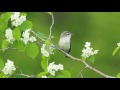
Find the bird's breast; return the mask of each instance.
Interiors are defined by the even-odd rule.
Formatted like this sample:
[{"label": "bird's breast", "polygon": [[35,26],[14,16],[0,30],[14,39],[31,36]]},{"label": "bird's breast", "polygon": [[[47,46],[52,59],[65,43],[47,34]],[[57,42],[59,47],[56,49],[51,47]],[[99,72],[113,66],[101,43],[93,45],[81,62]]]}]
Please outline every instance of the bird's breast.
[{"label": "bird's breast", "polygon": [[65,51],[70,49],[70,38],[60,38],[59,42],[59,46],[62,50],[66,50]]}]

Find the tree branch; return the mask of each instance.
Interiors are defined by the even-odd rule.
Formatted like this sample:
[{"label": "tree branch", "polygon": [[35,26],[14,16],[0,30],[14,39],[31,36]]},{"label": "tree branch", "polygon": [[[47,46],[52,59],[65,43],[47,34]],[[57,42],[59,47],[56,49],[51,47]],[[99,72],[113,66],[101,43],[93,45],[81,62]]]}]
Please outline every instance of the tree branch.
[{"label": "tree branch", "polygon": [[28,78],[33,77],[38,77],[35,75],[31,75],[23,74],[21,68],[20,70],[20,74],[14,74],[16,75],[28,77]]},{"label": "tree branch", "polygon": [[79,73],[77,76],[77,78],[80,74],[83,79],[82,71],[88,67],[84,67]]},{"label": "tree branch", "polygon": [[52,33],[52,28],[54,24],[54,17],[53,13],[51,14],[52,18],[52,23],[50,27],[50,29],[49,40],[50,40]]},{"label": "tree branch", "polygon": [[76,60],[73,60],[69,67],[66,69],[69,70],[71,66],[72,66],[75,61]]},{"label": "tree branch", "polygon": [[104,76],[106,78],[115,78],[117,77],[106,75],[108,74],[105,74],[102,72],[94,68],[81,59],[77,58],[76,58],[65,52],[58,47],[57,48],[57,44],[56,46],[50,39],[51,43],[53,43],[54,47],[55,48],[65,54],[70,58],[75,61],[72,62],[77,61],[78,61],[84,64],[86,68],[88,68],[94,71],[102,76]]},{"label": "tree branch", "polygon": [[0,49],[0,51],[5,51],[3,50],[11,49],[15,50],[17,48],[13,48],[7,47],[9,48]]},{"label": "tree branch", "polygon": [[43,41],[46,41],[44,39],[40,37],[32,30],[30,31],[37,37]]},{"label": "tree branch", "polygon": [[77,58],[74,57],[69,54],[68,54],[65,52],[57,48],[57,49],[65,54],[70,58],[73,60],[75,60],[83,63],[86,67],[87,68],[88,68],[103,76],[106,78],[115,78],[117,77],[106,75],[108,74],[105,74],[102,72],[94,68],[81,59]]},{"label": "tree branch", "polygon": [[[81,59],[77,58],[74,57],[67,53],[63,51],[55,45],[50,39],[51,34],[52,30],[51,30],[54,24],[54,17],[52,13],[51,17],[52,15],[52,25],[50,27],[50,32],[49,39],[51,43],[53,43],[56,49],[57,49],[68,56],[70,58],[73,60],[74,60],[72,63],[73,64],[75,60],[76,62],[77,61],[82,62],[85,66],[85,68],[89,68],[90,69],[103,76],[107,78],[115,78],[117,77],[106,75],[108,74],[105,74],[102,72],[94,68]],[[82,72],[84,69],[81,71]],[[71,66],[70,65],[70,67],[71,67]]]}]

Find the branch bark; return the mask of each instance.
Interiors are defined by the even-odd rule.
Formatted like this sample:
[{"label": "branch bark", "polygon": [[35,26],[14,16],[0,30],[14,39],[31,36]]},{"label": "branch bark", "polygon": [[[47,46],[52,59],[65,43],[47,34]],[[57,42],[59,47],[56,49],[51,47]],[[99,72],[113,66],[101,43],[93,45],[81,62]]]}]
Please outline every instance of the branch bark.
[{"label": "branch bark", "polygon": [[52,18],[52,23],[50,27],[50,29],[49,40],[50,40],[52,33],[52,28],[54,24],[54,17],[53,13],[51,14]]},{"label": "branch bark", "polygon": [[102,76],[106,78],[115,78],[117,77],[106,75],[108,74],[105,74],[102,72],[96,69],[91,66],[86,62],[81,59],[77,58],[76,58],[65,52],[61,50],[57,47],[56,49],[57,49],[68,56],[70,58],[73,60],[75,60],[81,62],[85,65],[85,67],[90,69],[94,71]]},{"label": "branch bark", "polygon": [[[52,43],[54,44],[55,48],[65,54],[70,58],[75,61],[75,60],[81,62],[85,65],[85,67],[90,69],[103,76],[106,78],[115,78],[117,77],[106,75],[108,74],[105,74],[102,72],[94,68],[81,59],[77,58],[74,57],[67,53],[63,51],[59,48],[49,39],[51,42]],[[52,31],[53,30],[51,30],[54,24],[54,15],[52,13],[51,17],[52,15],[52,25],[50,27],[50,33],[49,38],[50,38]]]}]

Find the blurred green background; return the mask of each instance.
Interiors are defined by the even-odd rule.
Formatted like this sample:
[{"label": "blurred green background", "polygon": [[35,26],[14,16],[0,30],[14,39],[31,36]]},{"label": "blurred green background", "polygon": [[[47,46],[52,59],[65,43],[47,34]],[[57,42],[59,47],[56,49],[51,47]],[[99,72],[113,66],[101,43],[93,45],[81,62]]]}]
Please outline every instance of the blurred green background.
[{"label": "blurred green background", "polygon": [[[87,41],[91,42],[91,47],[96,50],[97,48],[99,51],[97,55],[95,55],[95,62],[93,63],[87,61],[90,65],[106,74],[113,76],[116,76],[120,71],[120,51],[117,52],[115,56],[112,56],[112,53],[116,46],[117,48],[117,43],[120,42],[120,12],[53,12],[54,14],[55,23],[52,30],[52,34],[55,38],[53,40],[57,45],[58,43],[59,37],[61,33],[62,32],[66,30],[72,32],[73,34],[72,39],[71,37],[72,43],[71,50],[70,54],[75,57],[80,58],[81,58],[81,53],[85,43]],[[7,50],[4,52],[0,52],[0,58],[1,58],[6,62],[7,58],[14,61],[16,66],[19,67],[15,73],[20,73],[19,68],[21,68],[22,72],[26,74],[30,74],[30,75],[35,73],[36,68],[39,68],[36,73],[38,73],[43,70],[40,66],[41,56],[41,52],[39,52],[39,54],[34,60],[28,56],[25,52],[19,52],[15,50]],[[51,24],[51,16],[44,12],[27,12],[28,16],[27,17],[28,20],[32,21],[34,26],[33,29],[36,32],[40,31],[46,35],[49,35],[49,28]],[[73,61],[72,60],[68,58],[66,59],[63,53],[60,52],[56,50],[54,55],[51,58],[50,62],[55,61],[56,64],[60,64],[59,63],[63,64],[65,69],[67,69],[71,63]],[[83,64],[79,62],[75,62],[69,71],[71,72],[73,79],[74,77],[75,79],[79,72],[84,66]],[[100,75],[89,69],[85,69],[83,72],[83,77],[88,78],[102,78],[104,77]],[[2,41],[2,36],[0,36],[0,46]],[[21,76],[17,76],[15,77],[19,77]]]}]

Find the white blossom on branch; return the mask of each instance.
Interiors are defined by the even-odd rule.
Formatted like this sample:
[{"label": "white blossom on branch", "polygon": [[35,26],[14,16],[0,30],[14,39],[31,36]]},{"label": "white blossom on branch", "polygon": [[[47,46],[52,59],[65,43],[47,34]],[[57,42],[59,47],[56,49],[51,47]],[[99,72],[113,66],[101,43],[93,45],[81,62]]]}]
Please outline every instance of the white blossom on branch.
[{"label": "white blossom on branch", "polygon": [[48,47],[46,44],[43,44],[41,48],[41,52],[45,57],[49,57],[50,54],[54,54],[54,52],[53,52],[55,48],[54,49],[52,44],[51,43]]},{"label": "white blossom on branch", "polygon": [[20,12],[13,12],[13,14],[11,16],[11,21],[15,20],[15,19],[19,18],[20,14]]},{"label": "white blossom on branch", "polygon": [[57,65],[55,64],[54,63],[53,61],[52,64],[51,62],[47,68],[49,73],[53,76],[55,76],[55,72],[59,70],[63,70],[64,69],[62,64]]},{"label": "white blossom on branch", "polygon": [[4,70],[2,70],[5,75],[11,74],[12,72],[16,70],[15,65],[14,67],[14,62],[8,59],[7,62],[6,64],[5,62],[5,65],[3,69]]},{"label": "white blossom on branch", "polygon": [[28,42],[33,42],[37,41],[35,37],[31,36],[30,38],[30,30],[32,29],[28,29],[23,32],[21,40],[25,43],[23,44],[28,44]]},{"label": "white blossom on branch", "polygon": [[22,14],[20,17],[20,12],[13,12],[13,14],[11,16],[12,25],[16,27],[20,25],[25,21],[26,21],[26,16],[22,16]]},{"label": "white blossom on branch", "polygon": [[13,38],[12,30],[9,28],[8,29],[7,28],[5,32],[5,36],[7,39],[6,40],[12,44],[13,44],[13,43],[15,40],[15,38]]},{"label": "white blossom on branch", "polygon": [[43,44],[41,48],[41,52],[45,57],[49,57],[49,52],[47,52],[45,48],[46,44]]},{"label": "white blossom on branch", "polygon": [[98,50],[92,50],[94,49],[90,47],[91,45],[91,43],[90,42],[86,42],[84,46],[86,47],[84,49],[83,47],[82,54],[81,56],[85,58],[88,58],[90,56],[98,53]]}]

